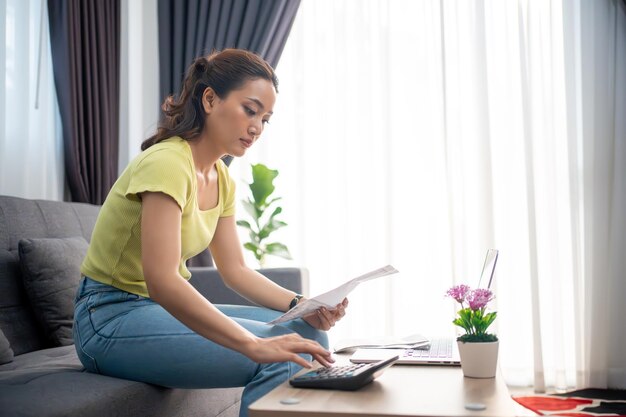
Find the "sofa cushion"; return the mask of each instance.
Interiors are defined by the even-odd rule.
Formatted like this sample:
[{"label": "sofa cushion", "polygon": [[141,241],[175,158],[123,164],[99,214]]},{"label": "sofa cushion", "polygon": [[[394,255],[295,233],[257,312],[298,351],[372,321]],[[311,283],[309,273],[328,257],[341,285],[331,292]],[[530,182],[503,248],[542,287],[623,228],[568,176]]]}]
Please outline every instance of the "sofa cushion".
[{"label": "sofa cushion", "polygon": [[0,415],[12,416],[83,417],[140,416],[163,417],[204,417],[208,416],[235,417],[238,413],[242,388],[210,389],[170,389],[144,383],[105,376],[86,372],[77,357],[74,345],[41,350],[17,356],[12,363],[0,366]]},{"label": "sofa cushion", "polygon": [[8,363],[13,361],[14,354],[12,348],[11,350],[10,344],[4,333],[0,329],[0,365]]},{"label": "sofa cushion", "polygon": [[23,239],[19,241],[19,255],[25,289],[36,316],[53,346],[65,346],[73,343],[72,330],[73,315],[74,309],[73,301],[80,278],[80,265],[86,254],[89,245],[81,236],[70,238],[57,238]]},{"label": "sofa cushion", "polygon": [[44,348],[46,343],[41,327],[34,315],[24,288],[19,262],[17,247],[14,252],[0,249],[0,328],[10,343],[12,349],[16,355]]},{"label": "sofa cushion", "polygon": [[22,273],[19,262],[18,249],[19,241],[24,238],[62,238],[80,236],[89,241],[100,207],[91,204],[26,199],[0,195],[0,326],[8,340],[16,356],[50,346],[42,328],[34,313],[24,287]]}]

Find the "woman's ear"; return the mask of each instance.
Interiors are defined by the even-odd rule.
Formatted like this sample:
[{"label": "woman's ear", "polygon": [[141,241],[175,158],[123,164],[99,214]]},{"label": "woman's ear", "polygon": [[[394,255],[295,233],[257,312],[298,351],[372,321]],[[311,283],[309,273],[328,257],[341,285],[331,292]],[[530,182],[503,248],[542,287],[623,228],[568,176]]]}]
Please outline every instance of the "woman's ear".
[{"label": "woman's ear", "polygon": [[212,110],[217,96],[215,92],[212,88],[208,87],[204,90],[203,94],[202,99],[203,110],[204,108],[205,113],[209,114]]}]

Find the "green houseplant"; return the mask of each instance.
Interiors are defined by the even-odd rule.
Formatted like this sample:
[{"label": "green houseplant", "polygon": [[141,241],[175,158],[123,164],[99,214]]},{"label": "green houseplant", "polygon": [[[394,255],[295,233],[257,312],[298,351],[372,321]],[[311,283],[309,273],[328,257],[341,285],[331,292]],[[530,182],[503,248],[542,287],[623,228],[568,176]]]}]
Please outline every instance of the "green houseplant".
[{"label": "green houseplant", "polygon": [[252,181],[249,185],[251,195],[242,201],[247,213],[251,216],[252,222],[245,220],[238,220],[236,225],[247,229],[250,240],[244,243],[244,248],[252,252],[262,268],[265,264],[266,256],[271,255],[281,257],[285,259],[292,259],[289,250],[285,244],[277,242],[265,242],[272,233],[288,224],[276,218],[282,211],[282,207],[275,205],[281,197],[269,198],[275,190],[273,182],[280,172],[270,169],[262,164],[252,164]]}]

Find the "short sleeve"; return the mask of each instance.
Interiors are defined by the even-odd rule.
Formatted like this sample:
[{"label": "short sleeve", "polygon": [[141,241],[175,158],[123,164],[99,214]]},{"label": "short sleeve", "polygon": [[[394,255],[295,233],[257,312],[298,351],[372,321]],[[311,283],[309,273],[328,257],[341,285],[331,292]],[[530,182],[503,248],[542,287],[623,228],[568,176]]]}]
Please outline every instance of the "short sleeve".
[{"label": "short sleeve", "polygon": [[233,216],[235,213],[236,199],[235,201],[236,193],[236,187],[235,182],[229,174],[228,169],[224,163],[220,160],[220,168],[221,170],[220,174],[222,174],[224,179],[222,182],[225,195],[223,209],[219,217],[224,217]]},{"label": "short sleeve", "polygon": [[192,178],[189,160],[184,154],[172,149],[165,148],[163,149],[157,149],[152,152],[147,153],[145,157],[139,160],[133,170],[126,193],[126,198],[137,197],[140,193],[147,192],[161,192],[168,195],[173,198],[183,211],[192,191]]}]

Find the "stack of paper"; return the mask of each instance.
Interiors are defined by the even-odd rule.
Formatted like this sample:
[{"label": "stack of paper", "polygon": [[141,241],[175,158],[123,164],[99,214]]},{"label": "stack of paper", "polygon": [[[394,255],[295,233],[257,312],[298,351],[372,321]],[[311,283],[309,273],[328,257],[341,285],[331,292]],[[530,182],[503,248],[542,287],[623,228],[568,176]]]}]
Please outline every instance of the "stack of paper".
[{"label": "stack of paper", "polygon": [[386,348],[409,349],[427,349],[430,345],[430,341],[419,333],[404,337],[380,337],[357,339],[349,339],[340,341],[334,345],[334,353],[340,353],[356,350],[358,348]]}]

